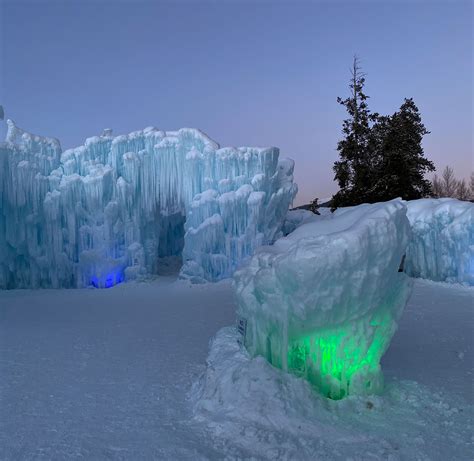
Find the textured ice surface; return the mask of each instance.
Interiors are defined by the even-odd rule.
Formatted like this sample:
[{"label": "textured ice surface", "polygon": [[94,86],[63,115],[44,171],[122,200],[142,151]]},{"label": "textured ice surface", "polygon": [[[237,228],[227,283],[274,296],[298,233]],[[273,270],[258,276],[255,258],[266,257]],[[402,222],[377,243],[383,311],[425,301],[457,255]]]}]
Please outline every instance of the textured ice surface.
[{"label": "textured ice surface", "polygon": [[447,198],[445,199],[424,199],[407,202],[408,214],[412,229],[412,238],[408,247],[405,267],[408,274],[412,276],[425,278],[437,281],[457,282],[474,286],[474,203]]},{"label": "textured ice surface", "polygon": [[399,199],[390,202],[361,206],[301,225],[290,235],[279,240],[272,246],[259,249],[248,266],[236,272],[235,279],[239,316],[247,321],[245,344],[251,355],[262,355],[273,365],[306,378],[327,395],[333,398],[340,398],[346,395],[379,392],[384,385],[379,363],[396,328],[398,319],[411,291],[411,282],[405,274],[397,272],[410,237],[410,227],[406,214],[406,207]]},{"label": "textured ice surface", "polygon": [[199,130],[193,129],[165,132],[152,127],[115,138],[109,128],[100,136],[88,138],[83,146],[62,152],[58,140],[31,135],[8,120],[7,140],[0,147],[0,288],[29,287],[76,287],[87,286],[108,287],[126,279],[157,272],[159,258],[183,254],[182,276],[197,280],[216,280],[230,276],[241,261],[253,253],[259,245],[271,243],[282,234],[281,229],[288,207],[297,191],[293,180],[293,160],[280,159],[278,148],[222,148]]}]

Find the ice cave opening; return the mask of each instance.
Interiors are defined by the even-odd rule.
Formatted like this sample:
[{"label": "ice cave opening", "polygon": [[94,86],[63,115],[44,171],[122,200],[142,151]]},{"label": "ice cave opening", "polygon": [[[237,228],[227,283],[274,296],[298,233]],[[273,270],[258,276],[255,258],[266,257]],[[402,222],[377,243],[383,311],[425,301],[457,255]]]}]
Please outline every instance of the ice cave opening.
[{"label": "ice cave opening", "polygon": [[84,145],[63,151],[58,140],[28,133],[9,119],[6,141],[0,145],[0,289],[49,287],[66,288],[92,286],[107,288],[123,281],[179,270],[180,276],[194,281],[215,281],[231,276],[240,263],[253,254],[257,247],[272,243],[281,236],[284,219],[297,190],[293,180],[293,160],[279,158],[278,148],[223,148],[199,130],[186,128],[166,132],[153,127],[115,137],[110,129],[85,141]]},{"label": "ice cave opening", "polygon": [[[145,267],[148,267],[149,275],[166,276],[177,276],[182,268],[182,254],[184,246],[184,242],[186,215],[180,211],[172,214],[157,214],[156,219],[153,221],[154,225],[148,226],[149,245],[155,247],[154,251],[150,253],[149,261],[145,261]],[[134,271],[140,271],[143,266],[143,257],[141,254],[141,249],[139,245],[135,245],[129,250],[133,255],[130,259],[129,266],[125,268],[125,271],[121,268],[115,270],[111,269],[105,272],[105,274],[100,273],[91,275],[90,285],[96,288],[110,288],[128,279],[133,279],[137,277]],[[157,242],[156,246],[151,242]]]}]

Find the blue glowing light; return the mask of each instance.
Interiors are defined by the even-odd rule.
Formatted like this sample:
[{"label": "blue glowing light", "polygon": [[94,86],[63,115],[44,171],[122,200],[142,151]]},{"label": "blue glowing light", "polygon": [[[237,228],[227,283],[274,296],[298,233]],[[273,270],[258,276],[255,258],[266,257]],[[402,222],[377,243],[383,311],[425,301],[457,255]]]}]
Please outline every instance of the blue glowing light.
[{"label": "blue glowing light", "polygon": [[96,288],[110,288],[124,281],[124,274],[120,271],[115,272],[110,272],[105,275],[100,277],[95,275],[91,277],[90,281],[90,285]]}]

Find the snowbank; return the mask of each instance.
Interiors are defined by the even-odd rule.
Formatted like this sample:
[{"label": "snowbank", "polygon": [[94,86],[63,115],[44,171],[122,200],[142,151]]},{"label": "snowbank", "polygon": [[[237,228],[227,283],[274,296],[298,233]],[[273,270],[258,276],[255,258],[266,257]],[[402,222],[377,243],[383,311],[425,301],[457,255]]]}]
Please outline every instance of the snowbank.
[{"label": "snowbank", "polygon": [[411,234],[405,206],[399,199],[390,202],[364,206],[351,209],[342,214],[303,224],[287,237],[280,239],[272,246],[259,249],[248,266],[236,272],[235,281],[239,316],[247,322],[245,344],[252,356],[261,355],[273,365],[308,379],[326,395],[337,399],[346,395],[379,392],[384,385],[379,363],[397,326],[397,321],[411,291],[411,282],[405,274],[397,272]]},{"label": "snowbank", "polygon": [[326,399],[315,392],[307,381],[274,368],[261,357],[252,358],[238,343],[239,335],[235,328],[228,327],[219,331],[211,344],[205,373],[193,388],[191,395],[196,419],[208,428],[214,444],[225,449],[229,458],[243,459],[354,460],[427,460],[470,459],[469,441],[472,433],[472,407],[459,399],[450,399],[422,385],[408,381],[391,381],[381,396],[353,396],[337,401]]},{"label": "snowbank", "polygon": [[443,199],[424,199],[407,202],[408,211],[407,215],[412,227],[412,238],[408,247],[405,267],[408,274],[415,277],[420,277],[437,281],[457,282],[474,286],[474,203],[445,198]]},{"label": "snowbank", "polygon": [[293,181],[293,160],[280,158],[278,148],[222,148],[199,130],[185,128],[178,131],[165,132],[152,127],[114,138],[109,128],[102,135],[88,138],[83,146],[61,152],[59,141],[29,134],[8,120],[7,142],[0,144],[0,288],[73,287],[90,286],[109,287],[126,279],[157,272],[158,258],[183,255],[182,276],[195,280],[217,280],[230,276],[241,261],[252,254],[260,244],[269,244],[282,235],[281,229],[287,211],[297,189]]}]

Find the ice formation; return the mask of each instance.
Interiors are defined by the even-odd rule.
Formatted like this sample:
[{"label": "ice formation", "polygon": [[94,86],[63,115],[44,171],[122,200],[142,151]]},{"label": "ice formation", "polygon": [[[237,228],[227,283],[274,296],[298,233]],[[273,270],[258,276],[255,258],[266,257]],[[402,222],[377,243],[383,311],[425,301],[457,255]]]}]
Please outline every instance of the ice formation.
[{"label": "ice formation", "polygon": [[398,270],[410,237],[410,226],[406,214],[406,207],[399,199],[390,202],[361,206],[301,225],[293,233],[276,241],[274,245],[258,249],[248,265],[235,273],[235,287],[244,342],[251,355],[263,355],[272,365],[308,379],[324,394],[336,399],[352,394],[379,392],[384,384],[379,362],[389,343],[396,328],[398,319],[411,291],[411,280]]},{"label": "ice formation", "polygon": [[[216,446],[229,447],[228,459],[286,460],[351,460],[356,461],[381,460],[390,461],[413,460],[472,460],[473,406],[470,402],[473,396],[469,385],[472,362],[453,360],[453,352],[447,350],[448,345],[464,343],[469,350],[471,332],[469,326],[453,331],[453,326],[471,317],[472,308],[463,294],[454,295],[455,301],[463,300],[464,307],[456,305],[454,310],[444,309],[434,301],[439,291],[454,294],[453,287],[432,286],[429,290],[429,283],[417,281],[414,289],[425,286],[429,294],[423,297],[418,289],[414,301],[410,303],[412,308],[403,319],[404,325],[394,339],[398,354],[392,354],[390,365],[397,375],[396,379],[390,377],[382,395],[356,396],[341,400],[328,400],[317,394],[306,381],[269,365],[263,357],[251,357],[238,343],[238,334],[235,328],[222,328],[211,342],[205,371],[190,393],[196,420],[205,425],[208,436]],[[416,376],[411,369],[415,364],[419,366],[419,374],[424,377],[418,382],[402,379],[403,375]],[[465,383],[466,401],[454,383]],[[444,320],[448,320],[449,327],[438,327]],[[452,313],[456,313],[457,321],[453,324]],[[438,345],[434,345],[433,335],[436,335]],[[412,356],[408,359],[405,354],[408,350]],[[440,358],[433,355],[441,350]],[[420,347],[424,342],[430,347]]]},{"label": "ice formation", "polygon": [[259,245],[271,243],[282,235],[281,229],[287,210],[296,193],[296,186],[293,182],[293,160],[280,159],[278,148],[222,148],[196,128],[165,132],[152,127],[113,138],[111,129],[106,129],[101,136],[88,138],[83,146],[62,152],[58,140],[28,134],[8,119],[7,139],[0,147],[0,288],[111,286],[125,279],[156,272],[159,258],[182,254],[183,260],[181,275],[195,281],[208,280],[213,281],[230,276],[241,261],[252,254]]},{"label": "ice formation", "polygon": [[405,269],[409,275],[438,281],[455,282],[474,286],[474,203],[445,198],[443,199],[424,199],[407,202],[408,214],[412,229],[412,238],[408,247]]}]

